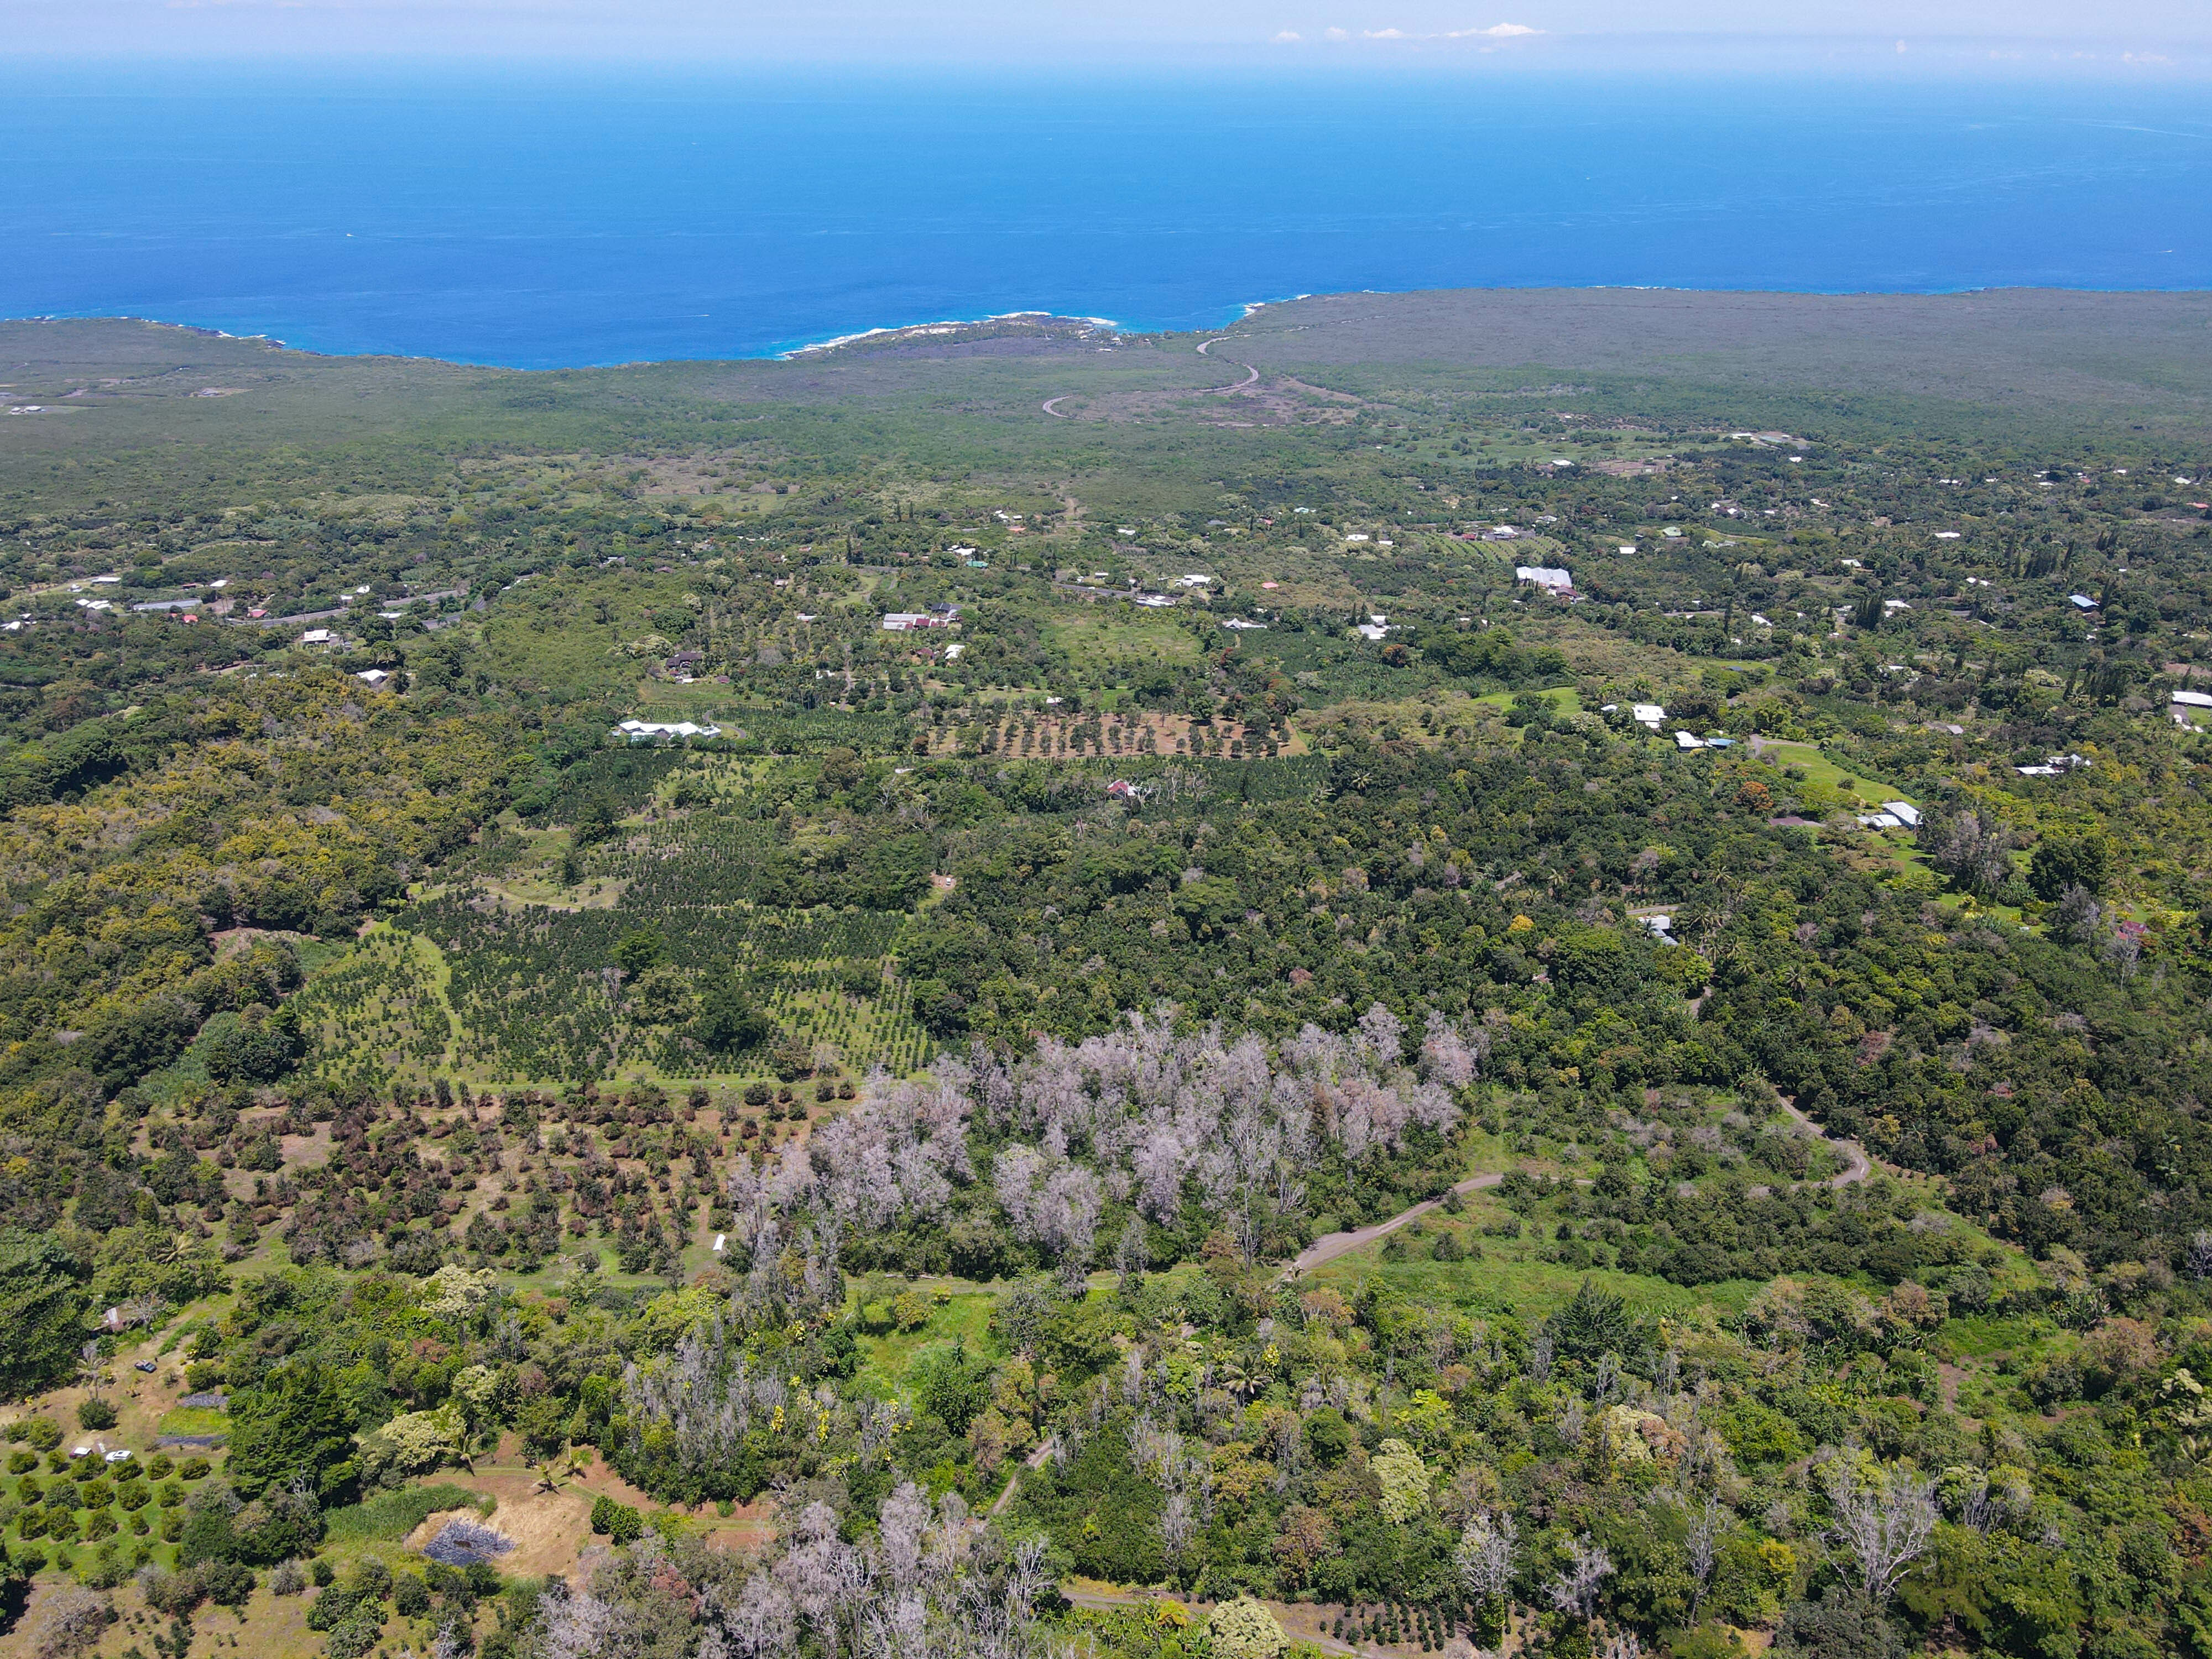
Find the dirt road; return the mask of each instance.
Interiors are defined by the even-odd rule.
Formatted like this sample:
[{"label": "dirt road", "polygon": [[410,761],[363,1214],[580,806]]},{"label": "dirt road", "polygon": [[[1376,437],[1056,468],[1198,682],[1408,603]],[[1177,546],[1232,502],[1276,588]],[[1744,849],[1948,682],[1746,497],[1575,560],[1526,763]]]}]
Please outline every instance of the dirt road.
[{"label": "dirt road", "polygon": [[[1355,1231],[1327,1234],[1299,1255],[1282,1274],[1283,1280],[1291,1279],[1389,1234],[1441,1206],[1442,1197],[1422,1201],[1384,1220]],[[1463,1195],[1501,1182],[1504,1172],[1483,1172],[1455,1184],[1451,1190]]]},{"label": "dirt road", "polygon": [[[1023,1462],[1023,1466],[1033,1471],[1042,1468],[1054,1449],[1055,1437],[1048,1436]],[[988,1512],[991,1516],[996,1517],[1004,1512],[1015,1494],[1021,1470],[1018,1468],[1010,1475],[1006,1486]]]},{"label": "dirt road", "polygon": [[[1385,1237],[1441,1206],[1441,1198],[1425,1200],[1377,1223],[1358,1230],[1326,1235],[1299,1255],[1280,1276],[1287,1281]],[[1837,1188],[1866,1181],[1872,1171],[1871,1159],[1857,1142],[1830,1136],[1785,1097],[1782,1102],[1784,1111],[1796,1122],[1806,1127],[1843,1154],[1848,1165],[1844,1171],[1827,1179],[1826,1184]],[[1501,1182],[1503,1172],[1480,1173],[1455,1185],[1452,1190],[1463,1195]]]},{"label": "dirt road", "polygon": [[1871,1159],[1859,1143],[1831,1136],[1796,1107],[1792,1100],[1784,1097],[1784,1110],[1796,1122],[1814,1131],[1814,1134],[1837,1148],[1845,1158],[1848,1168],[1842,1173],[1829,1178],[1826,1184],[1836,1188],[1865,1181],[1871,1172]]}]

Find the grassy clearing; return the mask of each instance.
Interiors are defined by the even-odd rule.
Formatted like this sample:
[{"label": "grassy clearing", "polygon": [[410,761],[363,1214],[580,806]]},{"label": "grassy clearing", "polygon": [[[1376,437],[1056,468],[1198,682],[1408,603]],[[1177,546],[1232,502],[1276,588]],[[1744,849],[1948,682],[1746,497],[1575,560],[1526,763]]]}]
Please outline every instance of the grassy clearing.
[{"label": "grassy clearing", "polygon": [[1115,601],[1099,601],[1056,607],[1046,626],[1052,645],[1069,656],[1097,662],[1135,660],[1166,664],[1192,664],[1199,659],[1200,645],[1182,625]]},{"label": "grassy clearing", "polygon": [[1391,1294],[1443,1305],[1531,1320],[1540,1319],[1571,1299],[1584,1280],[1622,1297],[1636,1310],[1680,1316],[1704,1306],[1735,1316],[1763,1286],[1761,1281],[1732,1280],[1685,1288],[1660,1279],[1602,1267],[1577,1268],[1534,1260],[1540,1242],[1528,1237],[1512,1242],[1480,1237],[1479,1227],[1434,1216],[1424,1218],[1422,1237],[1412,1241],[1417,1249],[1444,1231],[1456,1231],[1483,1249],[1483,1259],[1445,1263],[1419,1258],[1384,1262],[1376,1245],[1325,1266],[1311,1276],[1316,1283],[1333,1285],[1349,1297],[1372,1281]]},{"label": "grassy clearing", "polygon": [[1502,711],[1510,708],[1516,696],[1526,695],[1540,696],[1551,705],[1555,718],[1583,713],[1583,709],[1578,693],[1571,687],[1547,689],[1534,693],[1504,691],[1487,693],[1468,699],[1470,702],[1480,704]]},{"label": "grassy clearing", "polygon": [[1894,785],[1856,770],[1849,770],[1821,752],[1818,746],[1810,743],[1761,738],[1756,750],[1759,757],[1781,766],[1802,767],[1809,781],[1829,787],[1870,809],[1884,799],[1909,799]]},{"label": "grassy clearing", "polygon": [[916,1330],[862,1334],[859,1344],[868,1368],[893,1384],[904,1380],[917,1354],[933,1346],[959,1340],[972,1354],[996,1358],[1000,1352],[989,1324],[997,1297],[993,1293],[954,1294],[940,1304],[933,1304],[927,1322]]},{"label": "grassy clearing", "polygon": [[161,1436],[206,1436],[227,1433],[229,1427],[227,1413],[214,1409],[196,1407],[179,1407],[164,1413],[160,1419],[155,1431]]},{"label": "grassy clearing", "polygon": [[331,1510],[325,1518],[328,1538],[334,1543],[402,1540],[431,1515],[441,1511],[473,1507],[489,1516],[495,1504],[489,1497],[453,1484],[438,1484],[377,1493],[359,1504]]}]

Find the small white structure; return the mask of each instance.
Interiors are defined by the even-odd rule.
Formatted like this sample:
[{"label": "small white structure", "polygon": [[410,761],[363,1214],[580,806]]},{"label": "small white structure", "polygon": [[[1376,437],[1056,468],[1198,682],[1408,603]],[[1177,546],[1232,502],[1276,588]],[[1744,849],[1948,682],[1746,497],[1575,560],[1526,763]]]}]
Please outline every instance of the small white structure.
[{"label": "small white structure", "polygon": [[1213,580],[1210,575],[1196,573],[1189,573],[1177,578],[1177,585],[1186,588],[1200,588],[1210,585]]},{"label": "small white structure", "polygon": [[1674,918],[1669,915],[1655,915],[1644,916],[1639,919],[1654,935],[1662,939],[1667,939],[1671,933]]},{"label": "small white structure", "polygon": [[1267,625],[1240,618],[1232,617],[1224,621],[1222,625],[1224,629],[1239,631],[1266,631]]},{"label": "small white structure", "polygon": [[1638,722],[1656,732],[1666,718],[1666,709],[1661,705],[1648,703],[1634,703],[1631,707],[1632,717]]},{"label": "small white structure", "polygon": [[1171,608],[1176,601],[1170,595],[1155,593],[1139,593],[1133,601],[1136,605],[1146,608],[1155,609]]},{"label": "small white structure", "polygon": [[1900,800],[1881,802],[1882,810],[1894,817],[1905,827],[1917,828],[1921,821],[1921,814],[1918,809],[1909,803]]},{"label": "small white structure", "polygon": [[633,743],[663,738],[718,738],[721,735],[720,727],[712,725],[701,726],[690,721],[671,722],[649,722],[630,718],[614,727],[614,733]]},{"label": "small white structure", "polygon": [[2069,602],[2079,610],[2085,611],[2099,609],[2098,602],[2086,595],[2077,592],[2069,595]]},{"label": "small white structure", "polygon": [[1552,592],[1566,592],[1573,591],[1571,574],[1566,569],[1559,568],[1532,566],[1516,566],[1516,581],[1535,585]]},{"label": "small white structure", "polygon": [[1620,556],[1632,556],[1638,550],[1634,544],[1619,544],[1618,551]]},{"label": "small white structure", "polygon": [[325,629],[314,629],[303,632],[298,643],[307,646],[326,645],[336,642],[337,636],[332,630]]},{"label": "small white structure", "polygon": [[956,641],[947,645],[945,651],[945,660],[949,662],[957,660],[966,648],[964,643]]},{"label": "small white structure", "polygon": [[1703,749],[1707,745],[1702,739],[1687,732],[1678,731],[1674,735],[1679,749],[1685,751]]},{"label": "small white structure", "polygon": [[2171,702],[2174,706],[2212,710],[2212,693],[2209,693],[2177,690],[2171,694]]},{"label": "small white structure", "polygon": [[1869,829],[1880,830],[1901,827],[1902,820],[1892,814],[1886,811],[1859,815],[1857,820],[1862,826]]},{"label": "small white structure", "polygon": [[1346,534],[1344,538],[1346,543],[1351,544],[1365,543],[1370,539],[1370,535],[1363,532],[1353,532]]},{"label": "small white structure", "polygon": [[930,612],[892,612],[883,615],[880,626],[883,631],[904,631],[949,626],[955,618],[952,615]]},{"label": "small white structure", "polygon": [[388,672],[379,667],[356,672],[354,676],[374,690],[381,688],[392,677]]}]

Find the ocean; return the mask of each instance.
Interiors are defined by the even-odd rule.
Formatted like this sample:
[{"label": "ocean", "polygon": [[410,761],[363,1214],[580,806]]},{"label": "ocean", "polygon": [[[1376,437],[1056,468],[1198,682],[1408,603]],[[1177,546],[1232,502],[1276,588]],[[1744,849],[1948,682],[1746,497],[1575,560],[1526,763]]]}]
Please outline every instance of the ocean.
[{"label": "ocean", "polygon": [[1214,327],[1249,302],[1334,290],[1539,285],[1921,291],[2021,284],[2124,289],[2212,288],[2212,112],[2200,88],[2089,84],[1538,76],[1534,75],[1004,77],[428,71],[131,70],[100,65],[16,63],[10,70],[9,164],[0,170],[0,314],[136,315],[274,337],[324,353],[394,352],[529,368],[772,354],[872,328],[1029,310],[1105,318],[1134,329]]}]

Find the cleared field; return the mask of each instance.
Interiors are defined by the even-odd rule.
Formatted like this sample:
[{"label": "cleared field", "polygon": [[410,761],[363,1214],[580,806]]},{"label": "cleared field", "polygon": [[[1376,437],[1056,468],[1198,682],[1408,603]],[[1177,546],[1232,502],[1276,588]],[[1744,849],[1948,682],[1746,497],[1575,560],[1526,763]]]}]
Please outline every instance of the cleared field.
[{"label": "cleared field", "polygon": [[1066,653],[1103,666],[1121,662],[1182,664],[1194,662],[1200,655],[1199,643],[1186,627],[1119,600],[1102,599],[1087,603],[1073,602],[1055,605],[1045,627],[1054,644]]}]

